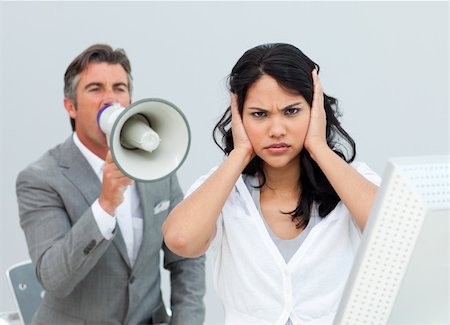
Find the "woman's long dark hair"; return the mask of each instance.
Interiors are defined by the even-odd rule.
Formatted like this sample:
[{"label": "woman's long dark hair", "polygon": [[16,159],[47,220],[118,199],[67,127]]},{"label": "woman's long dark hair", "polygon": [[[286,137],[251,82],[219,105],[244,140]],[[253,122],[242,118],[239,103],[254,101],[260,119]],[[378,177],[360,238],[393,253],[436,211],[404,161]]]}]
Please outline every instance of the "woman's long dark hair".
[{"label": "woman's long dark hair", "polygon": [[[271,76],[286,90],[293,91],[303,96],[312,108],[313,90],[312,70],[316,69],[319,73],[319,66],[307,57],[301,50],[289,44],[276,43],[261,45],[246,51],[233,68],[228,78],[229,91],[237,95],[238,108],[241,116],[248,89],[263,75]],[[317,205],[320,217],[324,217],[332,211],[340,200],[337,194],[319,167],[311,157],[305,148],[300,153],[300,161],[301,175],[299,181],[301,192],[296,209],[289,213],[296,222],[298,228],[306,226],[310,220],[313,202]],[[343,128],[338,120],[339,114],[337,99],[324,94],[324,106],[326,114],[326,137],[328,146],[344,160],[349,163],[354,160],[356,153],[355,142]],[[227,156],[234,148],[231,125],[231,110],[229,106],[214,128],[213,133],[214,141]],[[242,174],[253,175],[259,174],[263,178],[262,187],[265,182],[265,177],[262,166],[262,160],[256,155],[245,168]]]}]

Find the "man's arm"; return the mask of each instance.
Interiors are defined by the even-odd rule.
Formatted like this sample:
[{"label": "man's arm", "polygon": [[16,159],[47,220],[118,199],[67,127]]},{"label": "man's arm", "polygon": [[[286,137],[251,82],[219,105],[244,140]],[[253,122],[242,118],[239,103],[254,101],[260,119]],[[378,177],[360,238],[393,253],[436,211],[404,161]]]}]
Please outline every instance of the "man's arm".
[{"label": "man's arm", "polygon": [[20,224],[24,231],[28,246],[30,256],[36,266],[38,278],[45,290],[56,296],[67,296],[94,266],[107,249],[111,241],[105,240],[95,221],[90,208],[85,201],[86,211],[75,221],[69,217],[69,212],[73,212],[74,206],[68,207],[63,203],[68,200],[74,201],[81,200],[77,197],[66,197],[60,192],[64,185],[54,181],[58,177],[63,177],[53,170],[37,168],[29,168],[19,174],[16,185],[16,189],[19,208]]},{"label": "man's arm", "polygon": [[172,313],[171,322],[172,325],[179,325],[186,324],[199,325],[203,324],[205,316],[205,308],[203,300],[205,293],[205,255],[195,258],[183,258],[176,255],[172,252],[164,245],[164,267],[170,271],[171,293],[171,309]]},{"label": "man's arm", "polygon": [[[206,291],[205,284],[205,255],[195,258],[184,258],[177,255],[168,249],[163,242],[164,260],[164,268],[170,271],[171,293],[171,309],[172,313],[171,322],[172,325],[182,325],[186,324],[195,325],[199,325],[203,324],[205,316],[205,308],[203,300]],[[183,194],[179,186],[177,178],[174,174],[171,178],[171,202],[170,211],[183,199]]]}]

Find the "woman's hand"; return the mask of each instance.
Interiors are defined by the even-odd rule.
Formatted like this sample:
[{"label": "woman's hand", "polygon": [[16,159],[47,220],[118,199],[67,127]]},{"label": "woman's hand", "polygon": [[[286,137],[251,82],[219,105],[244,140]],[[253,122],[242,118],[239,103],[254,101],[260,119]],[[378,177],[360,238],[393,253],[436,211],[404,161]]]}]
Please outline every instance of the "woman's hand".
[{"label": "woman's hand", "polygon": [[314,150],[323,145],[328,146],[326,140],[326,116],[324,106],[324,98],[323,91],[316,69],[312,70],[312,75],[314,86],[314,92],[313,99],[310,116],[310,121],[307,134],[305,140],[304,147],[311,155],[314,159]]},{"label": "woman's hand", "polygon": [[365,227],[370,210],[378,187],[372,183],[361,175],[351,166],[331,149],[326,142],[326,115],[324,107],[324,97],[322,88],[319,79],[315,70],[313,70],[314,93],[309,126],[304,146],[327,178],[341,200],[351,213],[361,230]]},{"label": "woman's hand", "polygon": [[241,151],[247,156],[251,159],[255,156],[254,150],[252,145],[245,130],[242,119],[239,113],[238,108],[237,99],[237,95],[231,93],[231,113],[232,121],[231,123],[233,139],[234,147],[234,151]]},{"label": "woman's hand", "polygon": [[231,94],[231,123],[234,148],[222,163],[197,189],[187,196],[170,212],[168,218],[163,222],[162,230],[167,247],[176,254],[185,257],[196,257],[205,253],[216,234],[217,229],[216,227],[219,216],[231,192],[240,176],[250,160],[255,154],[253,148],[244,128],[243,122],[238,110],[237,99],[236,95]]}]

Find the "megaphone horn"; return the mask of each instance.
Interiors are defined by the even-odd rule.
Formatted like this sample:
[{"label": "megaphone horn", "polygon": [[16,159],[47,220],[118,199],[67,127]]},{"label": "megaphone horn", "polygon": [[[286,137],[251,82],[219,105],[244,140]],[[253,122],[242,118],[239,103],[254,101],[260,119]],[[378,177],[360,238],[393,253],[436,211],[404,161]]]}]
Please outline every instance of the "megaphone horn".
[{"label": "megaphone horn", "polygon": [[118,103],[113,103],[105,106],[98,112],[97,121],[100,128],[106,135],[108,144],[114,161],[118,168],[126,175],[135,180],[147,182],[157,181],[175,172],[182,164],[186,158],[190,147],[190,129],[186,118],[179,108],[165,100],[156,98],[138,100],[125,108]]}]

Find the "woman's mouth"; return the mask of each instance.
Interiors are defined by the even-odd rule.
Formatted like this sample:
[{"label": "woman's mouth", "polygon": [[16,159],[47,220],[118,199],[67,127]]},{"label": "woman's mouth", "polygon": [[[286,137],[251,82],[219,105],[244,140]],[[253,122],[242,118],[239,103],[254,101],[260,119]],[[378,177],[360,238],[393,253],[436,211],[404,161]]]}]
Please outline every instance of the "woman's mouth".
[{"label": "woman's mouth", "polygon": [[270,152],[270,153],[277,154],[283,153],[287,151],[288,150],[290,146],[285,143],[275,143],[277,144],[273,144],[266,147],[266,150]]}]

